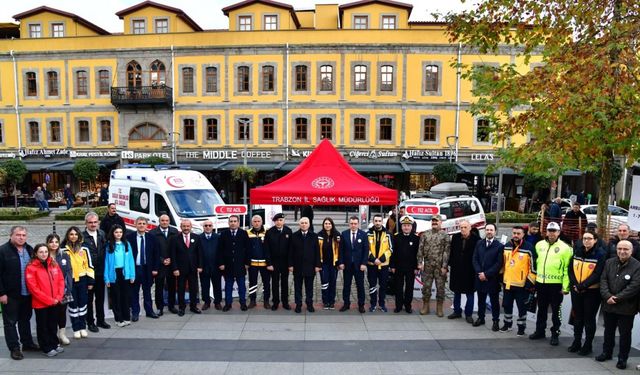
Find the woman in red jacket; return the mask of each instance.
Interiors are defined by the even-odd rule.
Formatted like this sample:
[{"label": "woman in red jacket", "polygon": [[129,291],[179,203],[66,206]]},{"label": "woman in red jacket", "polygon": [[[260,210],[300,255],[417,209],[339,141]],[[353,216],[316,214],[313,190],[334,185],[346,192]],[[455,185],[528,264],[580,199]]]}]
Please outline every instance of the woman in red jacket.
[{"label": "woman in red jacket", "polygon": [[62,271],[54,259],[50,257],[48,247],[44,244],[38,244],[35,247],[33,260],[27,265],[25,273],[26,284],[32,296],[32,306],[35,310],[37,329],[37,336],[40,347],[47,356],[52,357],[65,350],[60,346],[57,334],[58,306],[64,294],[64,280]]}]

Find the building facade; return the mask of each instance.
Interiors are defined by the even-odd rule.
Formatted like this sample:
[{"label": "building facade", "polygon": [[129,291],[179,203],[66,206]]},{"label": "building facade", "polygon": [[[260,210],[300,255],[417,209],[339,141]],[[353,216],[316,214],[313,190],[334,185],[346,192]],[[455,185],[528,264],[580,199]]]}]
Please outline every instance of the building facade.
[{"label": "building facade", "polygon": [[[340,5],[317,5],[313,10],[296,10],[291,5],[265,0],[248,0],[222,9],[229,20],[228,30],[203,30],[183,10],[147,1],[116,13],[125,26],[123,34],[112,34],[73,14],[44,6],[13,16],[19,23],[20,38],[0,42],[0,66],[0,158],[22,157],[31,172],[30,184],[53,181],[55,188],[72,181],[70,172],[76,159],[90,157],[109,168],[138,161],[155,155],[204,172],[219,189],[224,187],[234,201],[240,198],[229,173],[245,161],[260,172],[256,184],[268,183],[294,168],[323,138],[329,138],[358,171],[385,185],[406,191],[429,188],[431,168],[440,161],[455,161],[461,175],[481,195],[497,185],[497,176],[485,176],[485,169],[496,161],[495,150],[490,138],[488,121],[468,114],[472,83],[459,78],[455,63],[484,64],[520,63],[514,54],[478,55],[449,42],[443,23],[408,21],[413,6],[393,1],[369,0]],[[522,179],[512,175],[505,180],[505,192],[514,196]],[[520,64],[524,73],[534,65]]]}]

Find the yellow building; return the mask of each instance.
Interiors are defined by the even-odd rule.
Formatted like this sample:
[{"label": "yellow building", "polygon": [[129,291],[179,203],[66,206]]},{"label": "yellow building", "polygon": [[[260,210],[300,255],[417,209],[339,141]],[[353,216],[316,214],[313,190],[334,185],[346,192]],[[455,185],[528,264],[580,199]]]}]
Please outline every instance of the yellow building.
[{"label": "yellow building", "polygon": [[236,193],[228,173],[246,159],[261,172],[258,184],[272,180],[295,167],[323,138],[330,138],[355,168],[373,179],[404,191],[428,188],[431,168],[440,161],[454,160],[466,180],[481,192],[496,179],[482,176],[495,157],[485,120],[474,118],[466,111],[471,100],[471,83],[460,79],[452,63],[498,64],[516,61],[513,55],[481,56],[448,42],[443,23],[409,21],[412,5],[386,0],[366,0],[340,5],[321,4],[310,10],[295,10],[292,5],[266,0],[247,0],[222,9],[229,20],[229,30],[204,30],[180,9],[146,1],[116,13],[125,26],[123,34],[112,34],[74,14],[44,6],[13,16],[19,22],[20,38],[0,41],[0,59],[0,158],[22,157],[32,172],[33,184],[51,178],[56,188],[71,180],[68,174],[77,158],[92,157],[107,167],[134,162],[154,154],[205,172],[217,187]]}]

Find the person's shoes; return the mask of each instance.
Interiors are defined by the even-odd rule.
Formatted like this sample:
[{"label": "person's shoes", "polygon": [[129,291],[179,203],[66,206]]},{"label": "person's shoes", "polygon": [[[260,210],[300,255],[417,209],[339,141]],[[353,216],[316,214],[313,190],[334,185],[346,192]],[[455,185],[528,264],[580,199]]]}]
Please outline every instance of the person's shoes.
[{"label": "person's shoes", "polygon": [[87,327],[88,330],[95,333],[99,332],[99,328],[94,324],[88,324]]},{"label": "person's shoes", "polygon": [[315,312],[315,310],[313,306],[314,305],[309,304],[308,306],[307,304],[307,311],[311,313]]},{"label": "person's shoes", "polygon": [[409,306],[405,308],[406,313],[411,314],[413,313],[413,310],[411,306]]},{"label": "person's shoes", "polygon": [[423,301],[423,305],[420,311],[420,315],[426,315],[430,314],[430,302],[428,299],[424,299]]},{"label": "person's shoes", "polygon": [[58,345],[54,350],[58,353],[62,353],[64,352],[64,348],[60,345]]},{"label": "person's shoes", "polygon": [[389,311],[387,309],[386,306],[380,306],[379,309],[383,312],[385,313]]},{"label": "person's shoes", "polygon": [[15,349],[11,351],[10,357],[15,360],[21,360],[25,357],[20,349]]},{"label": "person's shoes", "polygon": [[333,303],[329,304],[329,310],[335,310],[335,305],[336,304]]},{"label": "person's shoes", "polygon": [[500,329],[499,325],[499,321],[493,321],[492,327],[492,331],[494,332],[498,332]]},{"label": "person's shoes", "polygon": [[346,304],[344,304],[339,310],[340,312],[344,312],[349,310],[350,309],[350,305]]},{"label": "person's shoes", "polygon": [[623,370],[627,368],[627,361],[622,359],[618,359],[617,363],[616,364],[616,368]]},{"label": "person's shoes", "polygon": [[180,313],[179,312],[178,309],[175,308],[175,307],[171,307],[168,309],[171,313],[176,314]]},{"label": "person's shoes", "polygon": [[398,313],[402,311],[402,307],[395,307],[393,311],[394,313]]},{"label": "person's shoes", "polygon": [[523,325],[518,325],[517,336],[521,337],[524,336],[525,336],[525,326]]},{"label": "person's shoes", "polygon": [[74,331],[74,334],[73,335],[74,339],[79,339],[81,338],[81,334],[80,331]]},{"label": "person's shoes", "polygon": [[88,333],[86,329],[82,329],[81,331],[80,329],[80,333],[82,338],[86,338],[88,337]]},{"label": "person's shoes", "polygon": [[204,311],[208,310],[209,308],[210,310],[211,304],[210,302],[206,302],[208,303],[204,303],[201,310]]},{"label": "person's shoes", "polygon": [[365,305],[359,305],[358,309],[359,313],[363,314],[367,311],[366,310],[364,306]]},{"label": "person's shoes", "polygon": [[577,338],[574,338],[574,340],[567,350],[571,353],[575,353],[580,351],[582,347],[581,343],[581,339]]},{"label": "person's shoes", "polygon": [[444,317],[444,306],[443,308],[444,301],[437,301],[436,308],[436,315],[441,318]]},{"label": "person's shoes", "polygon": [[457,319],[462,317],[462,315],[463,314],[454,312],[447,316],[448,319]]},{"label": "person's shoes", "polygon": [[301,305],[296,305],[295,309],[295,313],[301,313]]},{"label": "person's shoes", "polygon": [[241,304],[241,311],[246,311],[248,310],[248,306],[245,304]]},{"label": "person's shoes", "polygon": [[551,335],[550,344],[550,345],[554,346],[558,346],[559,344],[559,334],[556,333]]},{"label": "person's shoes", "polygon": [[271,311],[276,311],[278,308],[278,304],[276,304],[274,303],[271,307]]},{"label": "person's shoes", "polygon": [[159,317],[160,316],[155,313],[150,313],[152,314],[146,314],[146,317],[149,318],[154,319],[158,319]]},{"label": "person's shoes", "polygon": [[158,316],[162,316],[164,315],[163,310],[163,308],[160,308],[157,313]]},{"label": "person's shoes", "polygon": [[133,315],[131,321],[134,322],[140,321],[139,320],[139,316],[135,315],[134,317]]},{"label": "person's shoes", "polygon": [[195,314],[201,314],[202,312],[201,310],[196,307],[192,307],[191,309],[190,307],[190,311]]},{"label": "person's shoes", "polygon": [[31,344],[22,346],[22,351],[40,351],[41,349],[39,345],[35,343],[31,343]]},{"label": "person's shoes", "polygon": [[[116,325],[119,327],[123,327],[127,325],[123,322],[125,321],[123,321],[118,322],[117,320]],[[75,332],[74,335],[75,337]]]},{"label": "person's shoes", "polygon": [[501,328],[498,330],[501,332],[507,332],[512,330],[512,323],[507,323],[505,322]]},{"label": "person's shoes", "polygon": [[185,310],[183,309],[179,309],[178,314],[178,316],[182,316],[181,317],[185,315]]},{"label": "person's shoes", "polygon": [[290,307],[289,303],[283,303],[282,308],[283,306],[283,309],[287,310],[291,310],[291,305]]},{"label": "person's shoes", "polygon": [[126,320],[124,321],[123,322],[124,326],[128,326],[131,325],[131,321],[127,320]]},{"label": "person's shoes", "polygon": [[58,337],[60,343],[64,345],[69,345],[70,343],[70,341],[66,335],[66,329],[64,328],[60,328],[58,331],[57,337]]},{"label": "person's shoes", "polygon": [[586,356],[592,353],[592,347],[591,343],[586,343],[586,341],[584,345],[582,345],[582,346],[578,352],[578,355],[585,356]]},{"label": "person's shoes", "polygon": [[[112,327],[109,324],[104,321],[98,321],[96,325],[101,328],[105,329],[109,329]],[[157,315],[161,315],[163,314],[159,314]],[[160,311],[162,311],[161,309]]]},{"label": "person's shoes", "polygon": [[371,313],[375,312],[376,308],[376,306],[372,306],[374,305],[370,306],[369,311]]},{"label": "person's shoes", "polygon": [[544,339],[546,337],[544,332],[535,331],[534,333],[529,336],[529,339],[534,340]]},{"label": "person's shoes", "polygon": [[256,307],[256,302],[255,300],[251,300],[248,306],[249,309],[252,309]]},{"label": "person's shoes", "polygon": [[477,318],[472,325],[473,327],[477,327],[485,325],[485,319],[483,318]]},{"label": "person's shoes", "polygon": [[53,357],[57,355],[59,353],[55,350],[51,350],[51,351],[44,353],[42,353],[48,357]]},{"label": "person's shoes", "polygon": [[612,359],[612,355],[607,353],[604,353],[604,352],[599,355],[595,357],[595,360],[599,362],[603,362],[607,360],[611,360]]},{"label": "person's shoes", "polygon": [[470,314],[470,316],[466,316],[465,319],[466,322],[470,324],[473,324],[474,322],[473,318]]},{"label": "person's shoes", "polygon": [[231,310],[231,304],[225,304],[225,305],[222,310],[224,312],[229,312],[227,311]]},{"label": "person's shoes", "polygon": [[219,310],[218,311],[222,310],[222,307],[220,303],[215,303],[214,306],[215,310]]},{"label": "person's shoes", "polygon": [[264,302],[263,307],[264,305],[264,309],[268,310],[272,307],[271,306],[268,302]]}]

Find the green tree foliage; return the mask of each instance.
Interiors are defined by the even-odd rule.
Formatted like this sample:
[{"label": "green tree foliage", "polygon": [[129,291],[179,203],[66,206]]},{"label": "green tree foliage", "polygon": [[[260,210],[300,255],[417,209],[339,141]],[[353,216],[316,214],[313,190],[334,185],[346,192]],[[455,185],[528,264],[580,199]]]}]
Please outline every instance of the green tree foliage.
[{"label": "green tree foliage", "polygon": [[140,164],[151,165],[149,166],[154,167],[157,165],[167,164],[169,162],[168,160],[158,156],[150,156],[140,161]]},{"label": "green tree foliage", "polygon": [[28,172],[26,167],[23,161],[18,159],[14,159],[12,160],[8,160],[3,163],[1,167],[6,173],[6,182],[10,184],[10,187],[14,195],[14,207],[17,213],[18,210],[17,197],[17,185],[23,182],[25,177]]},{"label": "green tree foliage", "polygon": [[432,172],[438,182],[438,183],[447,182],[455,182],[457,175],[457,170],[455,165],[451,163],[445,162],[447,163],[440,163],[435,165]]},{"label": "green tree foliage", "polygon": [[81,159],[76,161],[73,168],[73,173],[75,177],[84,182],[87,189],[86,199],[85,203],[88,202],[90,186],[94,183],[97,178],[99,171],[99,166],[95,159]]},{"label": "green tree foliage", "polygon": [[250,183],[253,183],[257,174],[257,169],[246,166],[240,165],[235,168],[232,172],[232,179],[238,181],[245,180]]},{"label": "green tree foliage", "polygon": [[[637,0],[604,0],[598,1],[576,0],[483,0],[475,10],[446,15],[451,41],[460,43],[466,47],[465,54],[512,54],[512,63],[487,66],[470,64],[462,66],[463,77],[474,81],[473,94],[477,97],[470,111],[476,116],[487,118],[492,125],[493,141],[497,144],[507,141],[507,146],[501,154],[501,163],[527,172],[557,176],[567,169],[601,170],[597,226],[604,230],[612,176],[611,166],[616,156],[626,156],[631,162],[640,158],[640,95],[638,89],[640,74],[639,56],[640,4]],[[508,142],[514,136],[528,136],[532,140],[523,146]]]}]

